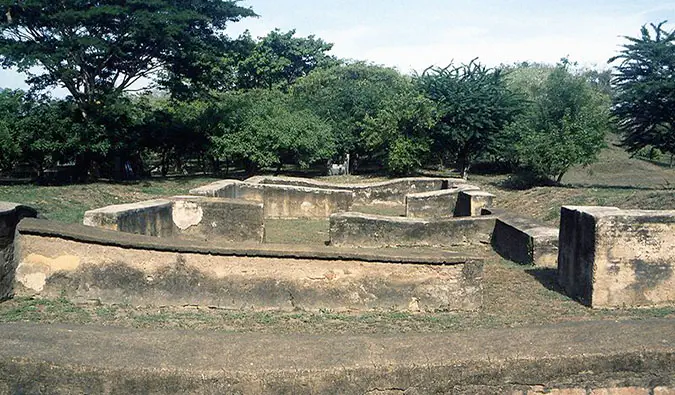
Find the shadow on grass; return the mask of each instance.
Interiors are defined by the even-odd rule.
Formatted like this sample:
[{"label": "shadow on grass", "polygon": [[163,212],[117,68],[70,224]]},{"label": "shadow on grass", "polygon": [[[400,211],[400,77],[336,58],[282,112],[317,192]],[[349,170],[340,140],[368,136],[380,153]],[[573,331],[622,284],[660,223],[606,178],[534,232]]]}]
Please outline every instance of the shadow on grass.
[{"label": "shadow on grass", "polygon": [[534,278],[539,282],[547,289],[561,294],[566,295],[562,288],[557,281],[557,270],[552,268],[534,268],[530,269],[526,269],[525,272]]}]

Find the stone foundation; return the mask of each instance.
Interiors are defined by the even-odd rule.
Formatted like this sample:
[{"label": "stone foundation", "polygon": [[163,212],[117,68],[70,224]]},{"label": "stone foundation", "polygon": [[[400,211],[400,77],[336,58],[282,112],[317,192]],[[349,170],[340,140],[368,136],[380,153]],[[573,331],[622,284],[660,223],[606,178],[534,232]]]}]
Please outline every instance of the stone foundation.
[{"label": "stone foundation", "polygon": [[492,207],[494,201],[495,195],[483,191],[475,190],[461,190],[457,198],[457,202],[454,215],[457,217],[476,216],[480,216],[483,209]]},{"label": "stone foundation", "polygon": [[[353,201],[353,195],[350,190],[338,189],[316,188],[300,186],[269,184],[263,184],[259,182],[242,182],[234,180],[223,180],[198,188],[190,190],[191,195],[227,197],[243,200],[262,203],[264,208],[264,217],[277,219],[308,218],[326,218],[337,212],[349,211]],[[251,181],[260,181],[257,177]]]},{"label": "stone foundation", "polygon": [[250,310],[311,310],[329,309],[337,311],[370,309],[412,311],[458,310],[475,310],[481,305],[482,261],[450,254],[425,254],[401,252],[375,253],[328,248],[295,248],[285,247],[233,248],[217,247],[207,243],[174,240],[127,234],[77,225],[65,225],[36,220],[23,220],[18,229],[16,257],[17,263],[15,288],[17,295],[55,297],[64,296],[76,302],[96,300],[102,303],[161,306],[166,305],[178,306],[191,305]]},{"label": "stone foundation", "polygon": [[495,224],[495,216],[485,216],[468,218],[422,219],[373,215],[352,212],[335,214],[330,217],[330,244],[337,246],[364,247],[422,246],[433,246],[444,247],[473,244],[488,243]]},{"label": "stone foundation", "polygon": [[363,205],[368,204],[389,203],[404,204],[406,194],[434,191],[450,188],[467,183],[464,179],[421,177],[411,178],[402,178],[373,183],[361,184],[339,184],[304,178],[292,177],[278,177],[258,176],[246,180],[247,183],[263,184],[268,185],[274,184],[280,185],[310,187],[315,188],[346,190],[354,192],[354,203]]},{"label": "stone foundation", "polygon": [[558,238],[559,230],[545,225],[531,218],[527,218],[508,213],[500,213],[497,218],[494,231],[492,235],[491,244],[494,250],[502,257],[514,262],[526,265],[533,265],[545,267],[557,267],[558,251]]},{"label": "stone foundation", "polygon": [[175,234],[181,237],[194,238],[205,241],[218,243],[225,242],[248,242],[263,243],[265,234],[263,210],[262,204],[232,199],[186,196],[172,198],[173,202],[172,219],[175,226]]},{"label": "stone foundation", "polygon": [[417,218],[441,218],[454,216],[459,193],[464,190],[478,190],[478,187],[470,185],[462,185],[448,189],[421,193],[409,194],[405,196],[405,201],[406,217]]},{"label": "stone foundation", "polygon": [[12,296],[12,286],[14,279],[15,265],[14,258],[14,240],[16,227],[20,220],[24,218],[37,216],[37,211],[32,208],[15,203],[5,202],[0,202],[0,301],[8,298]]},{"label": "stone foundation", "polygon": [[622,210],[612,207],[577,207],[569,206],[561,208],[560,247],[558,265],[558,279],[567,294],[592,307],[630,307],[675,304],[675,211]]},{"label": "stone foundation", "polygon": [[110,206],[85,212],[83,225],[135,234],[162,237],[184,237],[217,242],[249,242],[260,243],[264,241],[263,204],[248,201],[214,197],[198,196],[179,196],[173,198]]}]

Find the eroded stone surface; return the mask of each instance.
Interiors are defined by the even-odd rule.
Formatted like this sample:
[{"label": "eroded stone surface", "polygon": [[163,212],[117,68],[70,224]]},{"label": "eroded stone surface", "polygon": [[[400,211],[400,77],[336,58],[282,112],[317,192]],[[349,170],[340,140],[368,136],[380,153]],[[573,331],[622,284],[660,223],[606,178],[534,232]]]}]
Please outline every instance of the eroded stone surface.
[{"label": "eroded stone surface", "polygon": [[561,209],[560,249],[558,263],[559,281],[568,294],[593,307],[626,307],[671,304],[675,302],[675,211],[624,210],[604,207],[578,207],[568,206]]},{"label": "eroded stone surface", "polygon": [[474,216],[480,216],[483,209],[492,207],[495,197],[495,195],[479,190],[461,190],[459,193],[455,210],[455,217]]},{"label": "eroded stone surface", "polygon": [[14,281],[15,270],[14,253],[14,247],[13,243],[14,239],[16,226],[22,218],[37,216],[37,210],[17,203],[5,202],[0,202],[0,301],[12,296],[12,285]]},{"label": "eroded stone surface", "polygon": [[500,212],[498,216],[492,236],[491,243],[495,251],[504,258],[520,264],[557,268],[558,250],[558,228],[549,227],[533,219],[510,213]]},{"label": "eroded stone surface", "polygon": [[169,237],[174,235],[174,227],[172,216],[173,202],[165,199],[152,200],[135,203],[118,205],[113,205],[85,212],[83,222],[84,225],[97,227],[124,232],[162,237]]},{"label": "eroded stone surface", "polygon": [[419,264],[392,264],[354,260],[268,257],[262,256],[227,256],[172,252],[109,246],[46,236],[21,234],[18,239],[16,291],[18,295],[65,296],[75,301],[98,300],[104,303],[140,305],[209,306],[232,309],[253,309],[310,310],[329,309],[338,311],[382,309],[426,311],[441,310],[474,310],[481,304],[482,262],[475,261],[439,266]]},{"label": "eroded stone surface", "polygon": [[341,246],[367,247],[408,246],[451,246],[488,243],[495,223],[495,217],[487,216],[463,218],[424,219],[401,217],[394,217],[350,212],[337,214],[330,216],[330,241],[332,245]]},{"label": "eroded stone surface", "polygon": [[450,217],[454,216],[459,193],[464,190],[480,190],[477,186],[466,184],[442,190],[418,193],[410,194],[406,195],[405,200],[406,216],[414,218],[437,218]]}]

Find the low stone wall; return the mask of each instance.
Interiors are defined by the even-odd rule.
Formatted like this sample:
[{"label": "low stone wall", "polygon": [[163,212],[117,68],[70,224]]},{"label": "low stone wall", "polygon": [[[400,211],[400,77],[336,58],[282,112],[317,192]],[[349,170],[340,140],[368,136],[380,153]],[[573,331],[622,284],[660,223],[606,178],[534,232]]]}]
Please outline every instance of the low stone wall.
[{"label": "low stone wall", "polygon": [[[532,265],[557,268],[558,250],[558,238],[559,230],[541,223],[532,218],[528,218],[505,212],[499,212],[491,240],[492,248],[502,257],[514,262],[526,265]],[[490,211],[496,214],[495,210]]]},{"label": "low stone wall", "polygon": [[462,218],[430,219],[432,220],[401,217],[393,217],[350,212],[335,214],[330,217],[330,244],[337,246],[372,247],[407,246],[438,246],[442,247],[451,246],[485,243],[489,242],[495,223],[495,217],[489,216]]},{"label": "low stone wall", "polygon": [[242,182],[234,180],[226,180],[213,183],[206,186],[190,190],[190,194],[206,196],[230,197],[243,200],[263,203],[265,218],[326,218],[337,212],[349,211],[353,201],[353,194],[350,190],[306,187],[302,186],[270,184],[260,183],[266,178],[260,177],[249,179],[253,182]]},{"label": "low stone wall", "polygon": [[247,242],[262,243],[264,239],[264,220],[262,204],[232,199],[185,196],[173,197],[172,220],[176,228],[173,233],[180,237],[194,238],[211,242]]},{"label": "low stone wall", "polygon": [[14,279],[15,265],[14,258],[14,242],[16,226],[22,218],[37,216],[37,211],[32,208],[15,203],[5,202],[0,202],[0,301],[12,296],[12,286]]},{"label": "low stone wall", "polygon": [[473,310],[481,305],[482,262],[478,259],[448,254],[425,254],[397,251],[377,253],[329,248],[294,248],[269,246],[256,248],[237,248],[217,247],[207,243],[133,235],[77,225],[66,225],[40,220],[24,220],[19,224],[16,257],[18,263],[15,286],[17,295],[64,296],[74,301],[98,300],[102,303],[160,306],[165,305],[194,305],[233,309],[251,309],[310,310],[329,309],[338,311],[375,309],[412,311],[453,310]]},{"label": "low stone wall", "polygon": [[454,214],[456,217],[477,216],[482,215],[482,210],[486,208],[491,208],[494,202],[495,195],[479,190],[470,190],[464,189],[459,192]]},{"label": "low stone wall", "polygon": [[630,307],[675,304],[675,211],[621,210],[614,207],[582,207],[568,206],[561,209],[560,246],[558,262],[558,280],[568,295],[575,298],[592,307]]},{"label": "low stone wall", "polygon": [[330,189],[347,190],[354,192],[354,204],[391,203],[404,204],[406,194],[434,191],[448,188],[467,183],[462,179],[425,177],[409,178],[402,178],[366,184],[343,184],[333,183],[304,178],[290,177],[276,177],[258,176],[246,180],[248,183],[302,186],[306,187]]},{"label": "low stone wall", "polygon": [[201,187],[195,188],[189,191],[190,195],[204,196],[211,197],[231,198],[232,199],[237,198],[237,186],[242,183],[237,180],[221,180],[206,185]]},{"label": "low stone wall", "polygon": [[85,212],[83,222],[84,225],[124,232],[151,236],[164,237],[170,237],[174,235],[174,225],[172,219],[172,214],[173,202],[166,199],[158,199],[128,204],[113,205]]},{"label": "low stone wall", "polygon": [[435,191],[410,194],[405,195],[405,201],[406,217],[415,218],[437,218],[450,217],[454,216],[459,192],[465,190],[479,190],[477,186],[467,184],[447,189]]}]

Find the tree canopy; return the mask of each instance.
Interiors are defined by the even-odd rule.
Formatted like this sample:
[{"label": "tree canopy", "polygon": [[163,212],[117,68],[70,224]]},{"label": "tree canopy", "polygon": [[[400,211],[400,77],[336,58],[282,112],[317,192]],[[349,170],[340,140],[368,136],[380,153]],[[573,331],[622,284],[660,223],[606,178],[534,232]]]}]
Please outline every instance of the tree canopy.
[{"label": "tree canopy", "polygon": [[417,82],[427,97],[436,103],[440,119],[434,130],[434,137],[439,149],[447,152],[454,156],[462,176],[466,177],[472,161],[481,154],[487,151],[507,124],[522,110],[522,101],[520,97],[512,93],[507,86],[503,72],[499,69],[490,69],[473,60],[468,64],[458,66],[451,64],[444,68],[429,68],[417,78]]},{"label": "tree canopy", "polygon": [[31,73],[28,83],[37,89],[59,86],[66,88],[85,115],[111,95],[115,96],[131,88],[133,84],[143,78],[153,79],[174,89],[186,84],[202,84],[230,46],[230,41],[223,31],[227,24],[255,14],[251,9],[239,6],[237,0],[224,1],[198,0],[179,2],[168,0],[103,0],[99,1],[59,0],[0,0],[0,6],[8,12],[0,24],[0,61],[4,67],[16,67],[19,71]]},{"label": "tree canopy", "polygon": [[617,92],[614,100],[613,113],[617,119],[619,128],[623,135],[623,144],[631,152],[636,152],[643,148],[651,146],[672,154],[675,153],[675,85],[675,31],[668,32],[664,28],[665,22],[642,27],[640,38],[624,37],[628,42],[617,56],[609,60],[610,63],[620,61],[612,80]]}]

